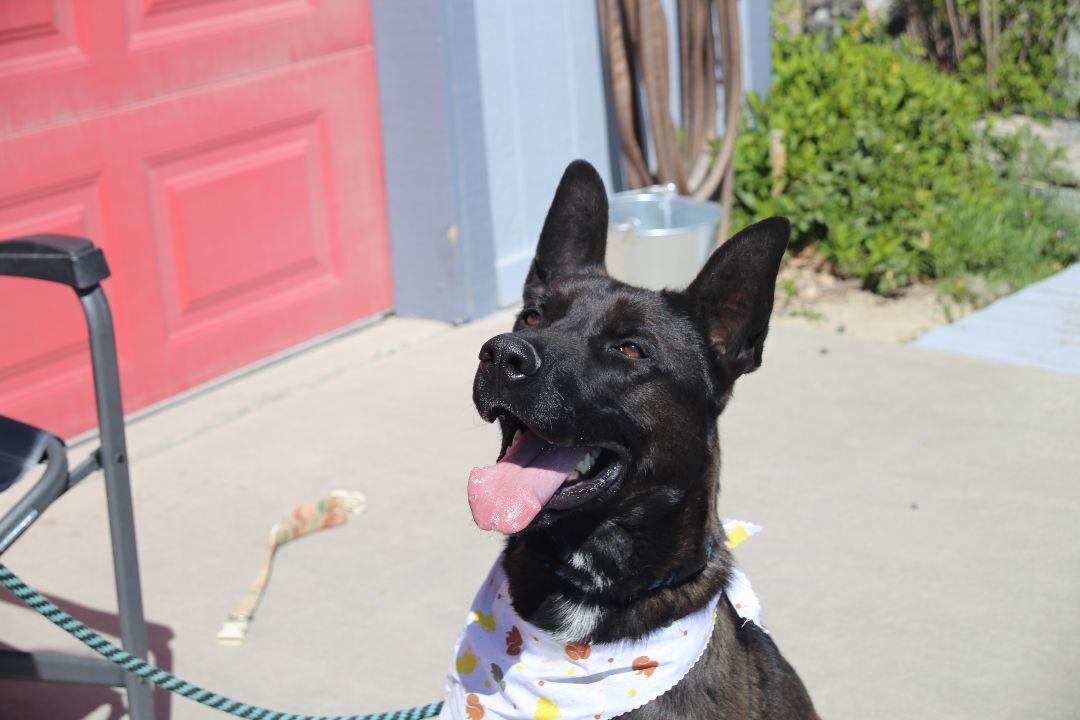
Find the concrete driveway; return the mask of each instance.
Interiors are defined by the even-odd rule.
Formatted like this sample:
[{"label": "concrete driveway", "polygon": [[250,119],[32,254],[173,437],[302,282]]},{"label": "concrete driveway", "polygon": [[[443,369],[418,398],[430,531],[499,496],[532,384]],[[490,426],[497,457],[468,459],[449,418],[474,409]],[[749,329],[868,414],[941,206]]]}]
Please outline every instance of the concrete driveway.
[{"label": "concrete driveway", "polygon": [[[762,370],[742,380],[721,424],[724,453],[722,513],[760,523],[766,530],[736,551],[764,604],[764,621],[801,675],[825,718],[1075,718],[1080,701],[1080,521],[1080,378],[780,325],[773,326]],[[469,398],[476,353],[483,340],[510,325],[508,312],[463,327],[392,317],[135,422],[129,429],[146,606],[157,661],[188,680],[262,707],[316,714],[373,712],[439,699],[449,654],[474,591],[499,549],[499,540],[474,528],[463,489],[469,469],[493,459],[497,433],[474,415]],[[115,626],[102,485],[90,479],[62,500],[3,559],[16,573],[101,629]],[[246,644],[220,647],[213,636],[260,566],[266,532],[289,508],[339,487],[364,491],[369,509],[348,524],[285,546]],[[123,698],[114,690],[0,683],[2,718],[121,718]],[[0,641],[24,649],[79,649],[55,627],[4,598],[0,605]],[[217,714],[182,699],[159,699],[160,718],[212,718]]]}]

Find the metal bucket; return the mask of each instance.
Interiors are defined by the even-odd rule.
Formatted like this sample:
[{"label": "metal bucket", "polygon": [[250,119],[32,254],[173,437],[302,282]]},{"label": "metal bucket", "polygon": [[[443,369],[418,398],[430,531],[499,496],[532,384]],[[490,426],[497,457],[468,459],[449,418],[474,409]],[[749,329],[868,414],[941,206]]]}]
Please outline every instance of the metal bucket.
[{"label": "metal bucket", "polygon": [[692,281],[715,246],[716,235],[722,212],[719,203],[695,200],[678,194],[673,184],[617,193],[610,198],[608,238],[606,262],[609,274],[625,282],[652,289],[684,287]]}]

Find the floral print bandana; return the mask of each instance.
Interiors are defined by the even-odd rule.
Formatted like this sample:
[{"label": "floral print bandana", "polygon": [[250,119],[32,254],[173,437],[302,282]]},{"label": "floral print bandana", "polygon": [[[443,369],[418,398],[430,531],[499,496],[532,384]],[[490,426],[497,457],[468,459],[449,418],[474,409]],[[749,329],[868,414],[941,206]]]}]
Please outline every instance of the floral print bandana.
[{"label": "floral print bandana", "polygon": [[[447,684],[448,695],[440,720],[609,720],[641,707],[676,686],[702,656],[712,635],[718,604],[725,595],[742,620],[760,625],[760,605],[745,574],[734,567],[729,585],[703,608],[637,640],[593,644],[560,642],[521,618],[513,609],[500,555],[477,595],[454,653]],[[761,530],[757,525],[736,520],[723,520],[730,548]]]}]

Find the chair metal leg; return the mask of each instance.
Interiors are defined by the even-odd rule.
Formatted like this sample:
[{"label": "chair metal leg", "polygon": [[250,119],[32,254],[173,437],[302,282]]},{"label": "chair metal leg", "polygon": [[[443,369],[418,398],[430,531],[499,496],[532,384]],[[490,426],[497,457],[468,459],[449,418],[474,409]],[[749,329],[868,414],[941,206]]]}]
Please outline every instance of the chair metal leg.
[{"label": "chair metal leg", "polygon": [[[100,459],[105,479],[122,645],[126,652],[147,660],[148,645],[142,601],[128,465],[113,322],[103,289],[98,285],[79,295],[87,319],[90,343],[101,444]],[[150,685],[128,672],[125,679],[130,717],[134,720],[153,720],[154,714]]]}]

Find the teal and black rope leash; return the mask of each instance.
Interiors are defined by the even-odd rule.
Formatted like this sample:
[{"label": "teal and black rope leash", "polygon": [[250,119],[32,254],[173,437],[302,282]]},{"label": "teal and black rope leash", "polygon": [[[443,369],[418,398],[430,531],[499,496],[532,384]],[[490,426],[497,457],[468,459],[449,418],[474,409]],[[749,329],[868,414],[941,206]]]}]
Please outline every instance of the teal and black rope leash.
[{"label": "teal and black rope leash", "polygon": [[28,586],[4,565],[0,562],[0,583],[9,590],[25,604],[111,662],[159,687],[218,710],[249,720],[422,720],[437,716],[443,707],[442,702],[384,713],[361,715],[315,716],[279,712],[239,702],[196,686],[122,650],[52,603],[45,597]]}]

